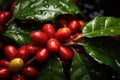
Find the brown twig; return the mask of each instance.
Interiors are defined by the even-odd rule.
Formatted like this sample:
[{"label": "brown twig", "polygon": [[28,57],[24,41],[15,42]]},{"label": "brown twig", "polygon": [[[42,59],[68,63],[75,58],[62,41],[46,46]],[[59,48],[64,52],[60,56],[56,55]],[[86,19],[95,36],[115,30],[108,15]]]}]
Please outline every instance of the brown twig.
[{"label": "brown twig", "polygon": [[25,65],[24,66],[31,64],[32,62],[36,60],[36,56],[34,56],[34,57],[27,61]]},{"label": "brown twig", "polygon": [[78,37],[74,39],[67,43],[62,44],[62,46],[72,46],[77,45],[78,40],[82,39],[81,40],[84,38],[82,37],[84,36],[80,35]]}]

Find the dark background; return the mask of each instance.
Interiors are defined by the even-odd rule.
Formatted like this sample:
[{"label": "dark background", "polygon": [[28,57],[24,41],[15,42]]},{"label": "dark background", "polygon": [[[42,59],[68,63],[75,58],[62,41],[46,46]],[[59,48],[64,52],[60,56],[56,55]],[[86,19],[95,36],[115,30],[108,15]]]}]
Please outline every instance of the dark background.
[{"label": "dark background", "polygon": [[120,17],[120,0],[79,0],[78,5],[80,9],[85,15],[87,20],[89,20],[95,17],[95,16],[102,15],[107,16]]}]

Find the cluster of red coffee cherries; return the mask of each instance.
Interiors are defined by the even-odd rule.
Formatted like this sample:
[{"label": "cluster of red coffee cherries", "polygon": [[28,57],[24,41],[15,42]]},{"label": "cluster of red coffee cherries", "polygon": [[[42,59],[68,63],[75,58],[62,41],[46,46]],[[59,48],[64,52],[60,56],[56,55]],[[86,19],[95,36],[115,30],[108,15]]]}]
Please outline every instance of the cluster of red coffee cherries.
[{"label": "cluster of red coffee cherries", "polygon": [[[51,56],[52,55],[56,55],[56,56],[59,60],[64,62],[68,62],[72,60],[74,54],[72,49],[69,47],[74,47],[74,49],[80,53],[82,51],[82,47],[80,46],[76,46],[75,43],[81,40],[82,35],[81,32],[82,26],[84,23],[84,21],[82,20],[77,19],[70,15],[61,15],[64,17],[60,18],[56,19],[56,20],[55,24],[49,23],[44,23],[42,27],[40,27],[41,30],[31,32],[30,36],[29,36],[32,42],[32,43],[24,45],[17,47],[14,45],[9,44],[4,46],[2,42],[0,42],[0,52],[2,52],[4,56],[1,58],[0,59],[0,80],[35,80],[38,74],[40,74],[38,71],[38,66],[35,65],[39,64],[43,64],[48,61]],[[13,10],[15,3],[15,1],[11,6],[10,11],[0,11],[0,36],[2,36],[2,32],[5,25],[11,17],[11,13]]]},{"label": "cluster of red coffee cherries", "polygon": [[[24,75],[25,76],[27,77],[27,76],[31,77],[31,78],[36,76],[38,73],[37,69],[35,68],[31,65],[24,66],[24,62],[21,57],[20,59],[17,55],[19,53],[20,55],[19,56],[23,54],[18,52],[22,51],[21,52],[23,51],[21,50],[18,51],[16,47],[16,46],[11,45],[7,45],[2,42],[3,34],[2,36],[3,29],[4,29],[6,25],[5,25],[9,20],[10,19],[14,8],[15,2],[13,2],[10,7],[10,9],[4,10],[0,8],[0,80],[23,80],[27,80],[27,78],[25,79]],[[23,69],[21,68],[24,67]],[[30,78],[29,80],[31,80]],[[9,43],[9,40],[8,41]]]},{"label": "cluster of red coffee cherries", "polygon": [[[20,46],[22,47],[16,48],[15,46],[11,45],[6,45],[4,48],[5,59],[1,59],[0,62],[0,74],[1,74],[0,78],[2,79],[6,78],[10,79],[11,78],[13,80],[17,80],[19,78],[21,80],[26,80],[25,78],[29,79],[29,78],[31,79],[36,77],[38,73],[36,66],[32,65],[31,64],[32,61],[36,61],[36,62],[41,64],[46,62],[46,61],[50,59],[48,58],[52,55],[56,55],[61,61],[63,61],[67,62],[72,60],[73,54],[74,56],[72,49],[71,50],[69,46],[73,46],[75,42],[76,41],[80,40],[81,34],[81,26],[83,25],[83,21],[79,20],[72,20],[70,23],[65,26],[65,22],[63,27],[56,29],[55,28],[53,24],[47,23],[42,26],[42,30],[40,31],[34,31],[30,34],[30,38],[32,42],[32,43],[25,45]],[[12,73],[11,75],[9,74]],[[77,51],[77,48],[76,49]]]}]

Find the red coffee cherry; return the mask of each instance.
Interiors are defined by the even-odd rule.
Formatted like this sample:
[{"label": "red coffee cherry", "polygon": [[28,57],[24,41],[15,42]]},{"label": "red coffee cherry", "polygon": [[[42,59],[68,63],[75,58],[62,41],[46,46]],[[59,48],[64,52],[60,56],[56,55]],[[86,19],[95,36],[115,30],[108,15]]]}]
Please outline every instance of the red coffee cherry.
[{"label": "red coffee cherry", "polygon": [[61,46],[59,50],[58,54],[61,60],[66,61],[71,61],[73,56],[73,52],[68,48],[67,47]]},{"label": "red coffee cherry", "polygon": [[82,54],[80,53],[84,54],[85,52],[84,48],[82,47],[84,46],[75,46],[74,49],[75,49],[77,53]]},{"label": "red coffee cherry", "polygon": [[10,12],[6,11],[1,11],[0,14],[0,25],[5,25],[5,24],[8,20],[10,17]]},{"label": "red coffee cherry", "polygon": [[44,62],[47,60],[48,60],[49,56],[48,50],[46,48],[42,48],[37,52],[36,57],[36,58],[38,61],[43,63]]},{"label": "red coffee cherry", "polygon": [[50,38],[54,37],[55,33],[55,29],[53,25],[51,24],[44,24],[42,30],[45,34],[48,34],[46,35]]},{"label": "red coffee cherry", "polygon": [[28,53],[28,52],[25,45],[21,46],[18,50],[17,57],[21,58],[22,59],[25,61],[27,60],[29,56]]},{"label": "red coffee cherry", "polygon": [[75,4],[78,4],[79,0],[73,0]]},{"label": "red coffee cherry", "polygon": [[50,38],[47,43],[47,48],[49,52],[53,53],[58,51],[60,47],[60,44],[58,40],[54,38]]},{"label": "red coffee cherry", "polygon": [[0,67],[8,68],[9,66],[9,61],[5,59],[1,59],[3,60],[0,60]]},{"label": "red coffee cherry", "polygon": [[1,35],[3,30],[1,24],[0,26],[0,33]]},{"label": "red coffee cherry", "polygon": [[9,69],[7,68],[0,68],[0,80],[5,80],[6,79],[7,80],[10,74]]},{"label": "red coffee cherry", "polygon": [[60,19],[57,21],[57,25],[61,27],[62,28],[63,27],[67,27],[68,25],[68,21],[64,19]]},{"label": "red coffee cherry", "polygon": [[11,5],[10,7],[10,11],[13,12],[16,2],[15,0]]},{"label": "red coffee cherry", "polygon": [[26,80],[24,76],[21,74],[14,74],[12,78],[12,80]]},{"label": "red coffee cherry", "polygon": [[31,56],[32,54],[32,56],[36,54],[36,53],[40,48],[41,47],[35,44],[31,44],[33,43],[26,45],[26,50],[29,56],[30,55]]},{"label": "red coffee cherry", "polygon": [[17,57],[17,50],[14,46],[10,45],[9,45],[5,47],[4,50],[5,55],[8,60],[12,60],[13,58]]},{"label": "red coffee cherry", "polygon": [[25,76],[29,78],[33,78],[37,76],[38,73],[36,68],[32,66],[25,66],[22,71]]},{"label": "red coffee cherry", "polygon": [[58,39],[58,40],[63,42],[67,40],[70,36],[71,34],[71,30],[69,28],[65,27],[63,28],[58,29],[58,30],[55,35],[56,39]]},{"label": "red coffee cherry", "polygon": [[35,31],[31,33],[30,38],[35,44],[43,45],[47,42],[48,38],[48,36],[44,33],[39,31]]},{"label": "red coffee cherry", "polygon": [[73,20],[69,23],[68,27],[70,28],[72,34],[74,34],[80,31],[80,29],[81,25],[79,24],[78,20]]},{"label": "red coffee cherry", "polygon": [[82,30],[82,26],[86,23],[85,22],[84,20],[80,20],[78,21],[80,25],[81,25],[80,30]]}]

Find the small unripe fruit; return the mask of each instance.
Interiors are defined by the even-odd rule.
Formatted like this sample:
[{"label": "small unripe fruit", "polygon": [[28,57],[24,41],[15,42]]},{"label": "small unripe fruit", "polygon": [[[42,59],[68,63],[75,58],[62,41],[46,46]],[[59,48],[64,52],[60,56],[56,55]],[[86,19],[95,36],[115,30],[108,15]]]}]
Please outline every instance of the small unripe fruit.
[{"label": "small unripe fruit", "polygon": [[25,66],[22,71],[25,76],[31,78],[38,76],[37,75],[37,69],[35,67],[31,66]]},{"label": "small unripe fruit", "polygon": [[3,60],[0,60],[0,67],[8,68],[9,64],[9,61],[5,59],[1,59]]},{"label": "small unripe fruit", "polygon": [[55,29],[53,25],[51,24],[44,24],[42,30],[45,34],[48,34],[46,35],[50,38],[54,37],[55,33]]},{"label": "small unripe fruit", "polygon": [[29,57],[28,52],[25,45],[21,46],[18,50],[17,57],[21,58],[22,60],[26,61],[28,58]]},{"label": "small unripe fruit", "polygon": [[8,60],[11,60],[17,56],[17,50],[14,46],[10,45],[9,45],[5,47],[4,50],[5,55]]},{"label": "small unripe fruit", "polygon": [[10,74],[9,69],[7,68],[0,68],[0,80],[3,80],[4,78],[4,80],[8,78]]},{"label": "small unripe fruit", "polygon": [[38,61],[43,63],[44,62],[47,60],[48,60],[49,56],[48,50],[45,48],[41,48],[36,54],[36,58]]},{"label": "small unripe fruit", "polygon": [[58,30],[55,35],[56,39],[58,39],[58,40],[63,42],[67,40],[70,36],[71,34],[71,30],[69,28],[65,27],[63,28],[58,29]]},{"label": "small unripe fruit", "polygon": [[11,60],[9,66],[10,71],[15,72],[17,72],[21,70],[24,64],[23,60],[20,58],[15,58]]},{"label": "small unripe fruit", "polygon": [[26,80],[24,76],[21,74],[15,74],[14,76],[13,74],[12,80]]},{"label": "small unripe fruit", "polygon": [[49,52],[53,53],[58,51],[60,47],[60,44],[58,40],[54,38],[52,38],[48,40],[47,44],[47,48]]},{"label": "small unripe fruit", "polygon": [[59,50],[58,54],[61,60],[66,61],[71,61],[73,56],[73,55],[72,51],[68,48],[63,46],[61,46]]},{"label": "small unripe fruit", "polygon": [[37,31],[35,31],[31,33],[30,38],[35,44],[43,45],[47,42],[48,38],[48,37],[45,33]]}]

